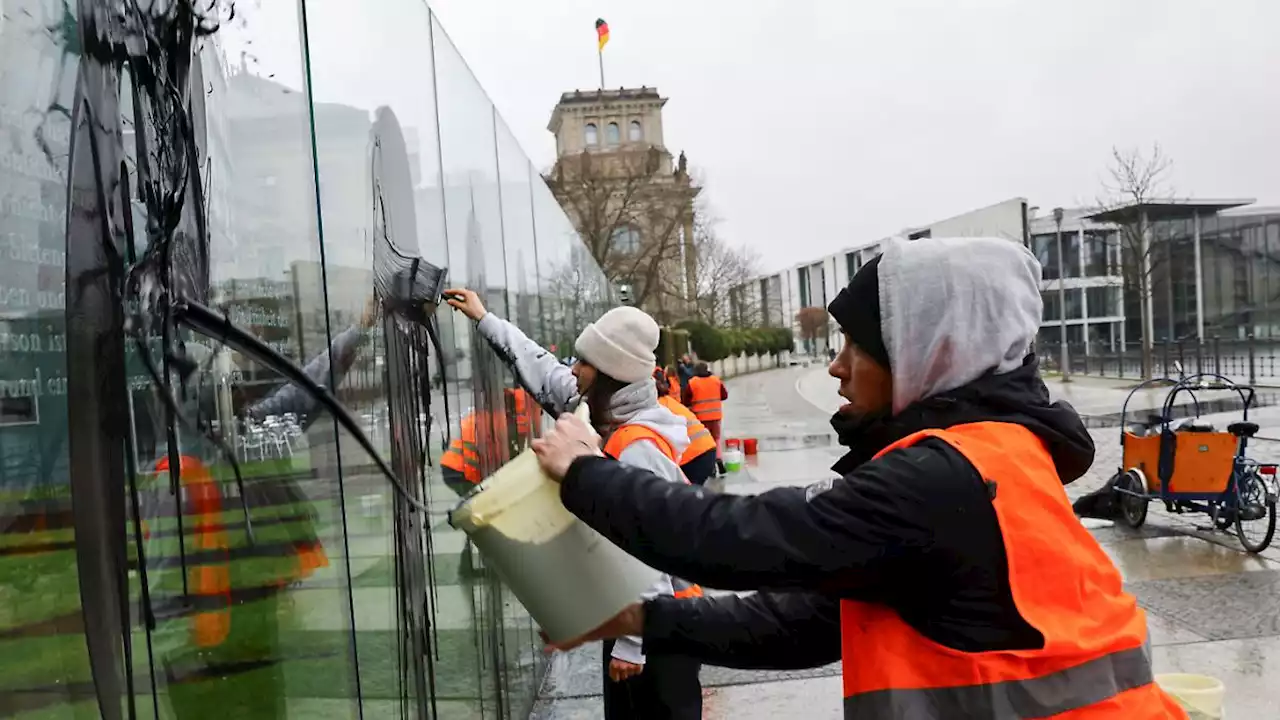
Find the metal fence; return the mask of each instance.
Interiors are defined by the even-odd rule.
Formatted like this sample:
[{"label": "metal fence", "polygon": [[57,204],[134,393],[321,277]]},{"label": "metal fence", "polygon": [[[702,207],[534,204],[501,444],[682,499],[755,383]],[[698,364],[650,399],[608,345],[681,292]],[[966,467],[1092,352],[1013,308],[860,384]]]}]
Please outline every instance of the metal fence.
[{"label": "metal fence", "polygon": [[[1221,374],[1237,382],[1266,385],[1280,385],[1280,340],[1248,338],[1243,339],[1214,337],[1199,341],[1192,339],[1156,342],[1152,348],[1151,377],[1177,378],[1179,362],[1187,375],[1203,372]],[[1142,379],[1142,347],[1137,341],[1112,346],[1095,344],[1086,350],[1084,344],[1068,343],[1068,362],[1071,375]],[[1060,372],[1060,347],[1057,343],[1037,342],[1036,351],[1043,370]]]}]

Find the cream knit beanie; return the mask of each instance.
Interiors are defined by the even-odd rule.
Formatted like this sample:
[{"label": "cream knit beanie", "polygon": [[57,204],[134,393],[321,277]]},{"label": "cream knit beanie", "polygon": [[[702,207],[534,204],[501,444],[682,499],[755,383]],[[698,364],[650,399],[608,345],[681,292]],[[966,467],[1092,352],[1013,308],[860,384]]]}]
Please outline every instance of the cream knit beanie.
[{"label": "cream knit beanie", "polygon": [[579,357],[601,372],[622,382],[631,383],[650,378],[656,365],[655,350],[659,342],[660,330],[656,322],[646,313],[634,307],[622,306],[608,311],[594,323],[587,325],[575,342],[575,349]]}]

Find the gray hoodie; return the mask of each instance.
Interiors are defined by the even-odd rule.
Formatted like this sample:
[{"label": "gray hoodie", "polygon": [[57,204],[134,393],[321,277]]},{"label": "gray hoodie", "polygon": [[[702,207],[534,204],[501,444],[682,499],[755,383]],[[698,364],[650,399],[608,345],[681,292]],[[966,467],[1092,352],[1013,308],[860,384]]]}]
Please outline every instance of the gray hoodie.
[{"label": "gray hoodie", "polygon": [[[490,313],[481,319],[478,325],[479,332],[516,371],[525,387],[540,404],[560,412],[576,407],[581,400],[571,369],[558,361],[554,355],[534,342],[512,324]],[[633,424],[645,426],[657,432],[672,444],[678,458],[689,444],[686,421],[659,404],[654,380],[649,378],[623,387],[610,400],[610,415],[618,426]],[[651,442],[633,442],[618,456],[619,462],[648,470],[674,483],[686,483],[681,468]],[[614,658],[637,664],[645,662],[638,635],[618,638],[613,651]],[[671,596],[682,581],[664,573],[641,597],[647,600],[660,595]]]},{"label": "gray hoodie", "polygon": [[1021,367],[1041,322],[1042,301],[1039,289],[1041,268],[1029,250],[1012,240],[986,237],[961,237],[889,241],[879,265],[879,288],[882,334],[892,369],[894,415],[915,402],[968,384],[989,372],[999,375]]}]

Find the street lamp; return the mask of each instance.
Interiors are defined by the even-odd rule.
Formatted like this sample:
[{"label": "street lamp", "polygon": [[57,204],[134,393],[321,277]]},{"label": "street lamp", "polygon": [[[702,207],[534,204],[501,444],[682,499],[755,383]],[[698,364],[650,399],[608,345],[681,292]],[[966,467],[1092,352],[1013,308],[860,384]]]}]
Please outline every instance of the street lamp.
[{"label": "street lamp", "polygon": [[1056,228],[1057,259],[1059,275],[1060,357],[1060,367],[1063,383],[1070,382],[1068,361],[1067,330],[1066,316],[1067,312],[1065,298],[1065,270],[1062,233],[1063,208],[1057,207],[1052,210]]}]

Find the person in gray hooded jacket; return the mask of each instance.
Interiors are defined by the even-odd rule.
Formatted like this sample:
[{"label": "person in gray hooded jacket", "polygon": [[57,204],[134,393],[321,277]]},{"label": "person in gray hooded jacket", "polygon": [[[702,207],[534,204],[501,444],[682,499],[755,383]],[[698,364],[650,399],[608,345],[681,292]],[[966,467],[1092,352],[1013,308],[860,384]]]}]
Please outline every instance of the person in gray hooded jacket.
[{"label": "person in gray hooded jacket", "polygon": [[[687,484],[676,460],[689,444],[686,421],[659,404],[653,373],[660,328],[645,312],[628,306],[612,309],[582,331],[575,343],[576,361],[570,369],[558,361],[554,354],[538,345],[512,324],[488,312],[475,292],[463,289],[446,290],[451,305],[476,322],[481,335],[519,375],[521,382],[539,404],[558,413],[588,402],[593,427],[621,464],[650,472],[670,483]],[[701,691],[698,662],[672,653],[649,659],[644,655],[639,636],[623,636],[605,643],[605,714],[608,719],[701,718]],[[696,586],[664,573],[642,598],[687,597]],[[629,426],[628,435],[640,438],[621,447],[614,435]]]}]

